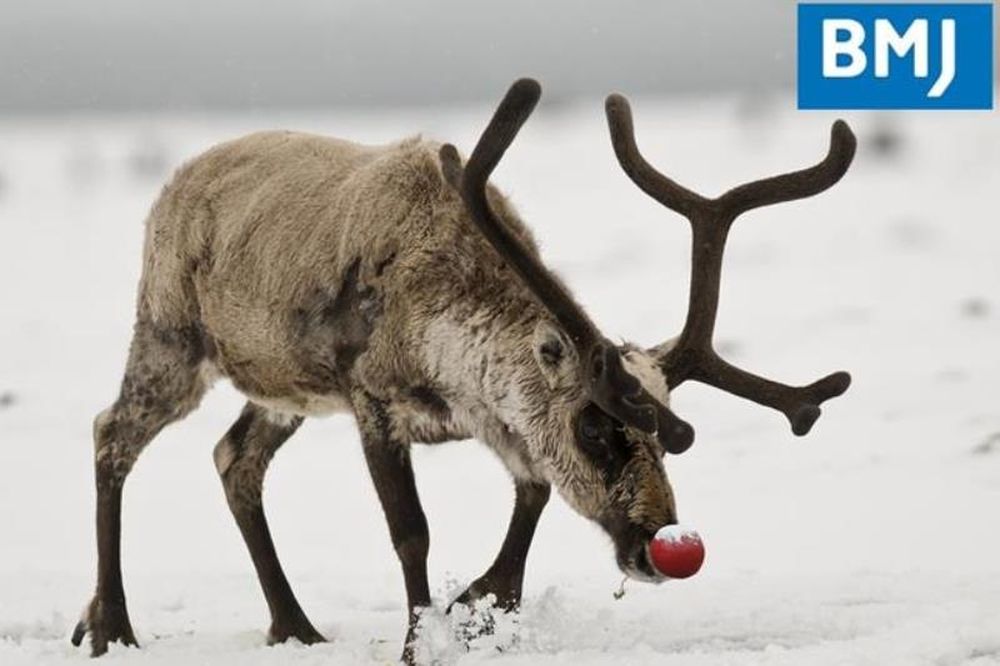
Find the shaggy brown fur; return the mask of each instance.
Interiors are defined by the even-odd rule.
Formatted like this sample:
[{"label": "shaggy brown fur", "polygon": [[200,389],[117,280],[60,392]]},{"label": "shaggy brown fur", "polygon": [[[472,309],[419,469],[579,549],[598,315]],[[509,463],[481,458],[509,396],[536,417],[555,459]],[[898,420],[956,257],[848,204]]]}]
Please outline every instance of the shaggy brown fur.
[{"label": "shaggy brown fur", "polygon": [[[588,454],[575,443],[574,418],[587,401],[573,370],[576,359],[559,328],[469,223],[462,200],[443,178],[436,144],[416,138],[381,147],[368,147],[329,138],[289,132],[267,132],[219,145],[180,169],[149,214],[133,344],[120,397],[96,423],[99,567],[97,593],[73,639],[78,643],[89,630],[94,654],[102,654],[111,640],[135,643],[125,606],[119,560],[121,486],[137,456],[161,427],[193,410],[214,376],[228,377],[250,402],[216,449],[215,458],[229,502],[257,568],[272,615],[271,640],[321,640],[296,601],[280,568],[260,505],[260,488],[269,459],[305,417],[347,409],[356,415],[368,463],[404,570],[411,618],[409,644],[418,610],[430,603],[426,573],[427,529],[409,466],[408,444],[477,437],[502,457],[517,482],[517,501],[508,536],[495,564],[460,597],[463,602],[492,593],[505,609],[518,604],[528,545],[552,483],[579,513],[602,524],[614,539],[620,565],[635,576],[652,576],[641,547],[658,527],[675,521],[673,501],[655,440],[635,431],[617,444],[615,465]],[[666,384],[645,351],[624,349],[646,389],[666,402]],[[489,193],[492,210],[536,254],[534,241],[504,197],[494,190]]]}]

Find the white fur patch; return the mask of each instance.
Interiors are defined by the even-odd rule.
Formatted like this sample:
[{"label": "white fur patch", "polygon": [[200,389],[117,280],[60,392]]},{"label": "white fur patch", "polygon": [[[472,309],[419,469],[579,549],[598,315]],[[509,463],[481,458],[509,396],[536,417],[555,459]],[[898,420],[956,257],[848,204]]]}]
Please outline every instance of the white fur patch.
[{"label": "white fur patch", "polygon": [[516,432],[524,426],[526,407],[513,372],[515,367],[509,359],[498,357],[494,342],[483,336],[490,329],[482,324],[482,314],[478,312],[471,320],[459,323],[446,316],[431,320],[426,329],[424,360],[429,372],[440,383],[455,389],[458,396],[450,405],[455,423],[461,429],[487,444],[499,457],[514,477],[527,480],[538,480],[541,472],[533,469],[526,453],[528,447]]},{"label": "white fur patch", "polygon": [[632,375],[639,380],[645,390],[658,400],[665,405],[669,405],[669,390],[664,375],[653,357],[640,350],[629,350],[622,355],[625,368]]},{"label": "white fur patch", "polygon": [[425,336],[424,357],[426,366],[430,369],[431,373],[439,378],[443,384],[453,387],[460,387],[464,391],[476,391],[478,387],[478,378],[482,355],[481,348],[483,341],[472,339],[465,328],[447,316],[436,318],[427,324]]},{"label": "white fur patch", "polygon": [[351,409],[350,403],[342,396],[338,394],[321,395],[315,394],[301,394],[291,397],[264,398],[247,394],[250,401],[266,410],[268,420],[275,425],[284,426],[289,425],[291,420],[295,416],[325,416],[337,413],[348,413]]},{"label": "white fur patch", "polygon": [[213,453],[214,462],[219,475],[223,477],[236,458],[236,455],[228,438],[224,438],[215,447]]},{"label": "white fur patch", "polygon": [[204,360],[198,365],[198,375],[200,381],[207,391],[222,375],[216,365],[210,361]]},{"label": "white fur patch", "polygon": [[265,412],[265,417],[268,422],[276,426],[284,428],[290,427],[295,420],[297,415],[292,413],[270,409]]}]

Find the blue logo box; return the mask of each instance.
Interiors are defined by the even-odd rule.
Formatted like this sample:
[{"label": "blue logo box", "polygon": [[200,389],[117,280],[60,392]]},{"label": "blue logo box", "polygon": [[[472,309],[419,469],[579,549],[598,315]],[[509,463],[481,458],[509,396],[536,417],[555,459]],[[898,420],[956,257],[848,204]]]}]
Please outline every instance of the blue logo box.
[{"label": "blue logo box", "polygon": [[798,4],[798,109],[993,109],[993,5],[986,3],[971,4]]}]

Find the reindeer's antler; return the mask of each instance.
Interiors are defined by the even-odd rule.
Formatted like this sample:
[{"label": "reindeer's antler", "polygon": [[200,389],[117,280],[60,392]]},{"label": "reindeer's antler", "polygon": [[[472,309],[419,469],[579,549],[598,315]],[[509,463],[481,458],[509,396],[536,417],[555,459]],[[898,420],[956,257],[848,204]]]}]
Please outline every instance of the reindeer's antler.
[{"label": "reindeer's antler", "polygon": [[735,367],[720,358],[712,346],[718,303],[723,254],[730,227],[737,216],[753,208],[811,196],[828,189],[844,175],[854,156],[857,141],[846,123],[838,119],[832,127],[830,149],[825,159],[813,167],[742,185],[715,199],[710,199],[685,188],[656,170],[643,158],[636,144],[630,107],[624,96],[613,94],[606,99],[606,113],[615,154],[624,171],[644,192],[664,205],[688,218],[693,230],[692,267],[688,315],[682,332],[675,344],[660,346],[660,364],[671,389],[689,379],[700,381],[780,411],[789,419],[795,435],[805,435],[820,415],[820,403],[845,392],[850,383],[850,374],[839,371],[807,386],[792,387],[757,376]]},{"label": "reindeer's antler", "polygon": [[454,146],[445,144],[440,151],[443,172],[449,183],[458,190],[476,227],[517,274],[568,334],[576,348],[583,375],[580,379],[588,389],[591,400],[606,413],[624,423],[648,433],[655,433],[668,451],[679,453],[689,447],[693,439],[693,429],[643,389],[639,381],[625,370],[618,350],[602,336],[590,320],[576,304],[565,288],[493,213],[488,204],[486,190],[488,178],[537,104],[541,94],[540,84],[530,79],[520,79],[511,86],[479,140],[464,168]]},{"label": "reindeer's antler", "polygon": [[456,147],[448,143],[441,147],[440,154],[446,177],[460,193],[477,228],[512,267],[553,315],[577,345],[588,347],[594,344],[596,333],[595,327],[573,301],[565,289],[523,246],[507,227],[494,216],[487,202],[486,189],[488,178],[537,104],[541,94],[540,84],[531,79],[520,79],[513,84],[503,99],[463,169]]}]

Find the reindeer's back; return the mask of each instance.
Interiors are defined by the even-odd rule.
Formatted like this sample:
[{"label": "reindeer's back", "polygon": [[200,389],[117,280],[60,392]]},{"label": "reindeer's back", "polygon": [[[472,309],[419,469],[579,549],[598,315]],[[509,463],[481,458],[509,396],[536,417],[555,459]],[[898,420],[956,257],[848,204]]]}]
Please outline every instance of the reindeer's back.
[{"label": "reindeer's back", "polygon": [[[317,394],[335,386],[352,361],[363,351],[382,346],[371,358],[371,374],[415,373],[405,352],[410,345],[405,336],[420,336],[420,322],[460,300],[476,303],[489,296],[469,292],[504,289],[501,263],[477,236],[469,234],[460,200],[443,182],[435,144],[415,138],[387,146],[370,147],[324,137],[286,132],[270,132],[251,135],[216,147],[182,167],[164,191],[148,219],[144,271],[139,298],[139,316],[170,327],[200,327],[219,354],[218,364],[243,390],[256,395],[279,395],[306,387]],[[497,207],[526,239],[527,233],[499,195],[492,193]]]}]

